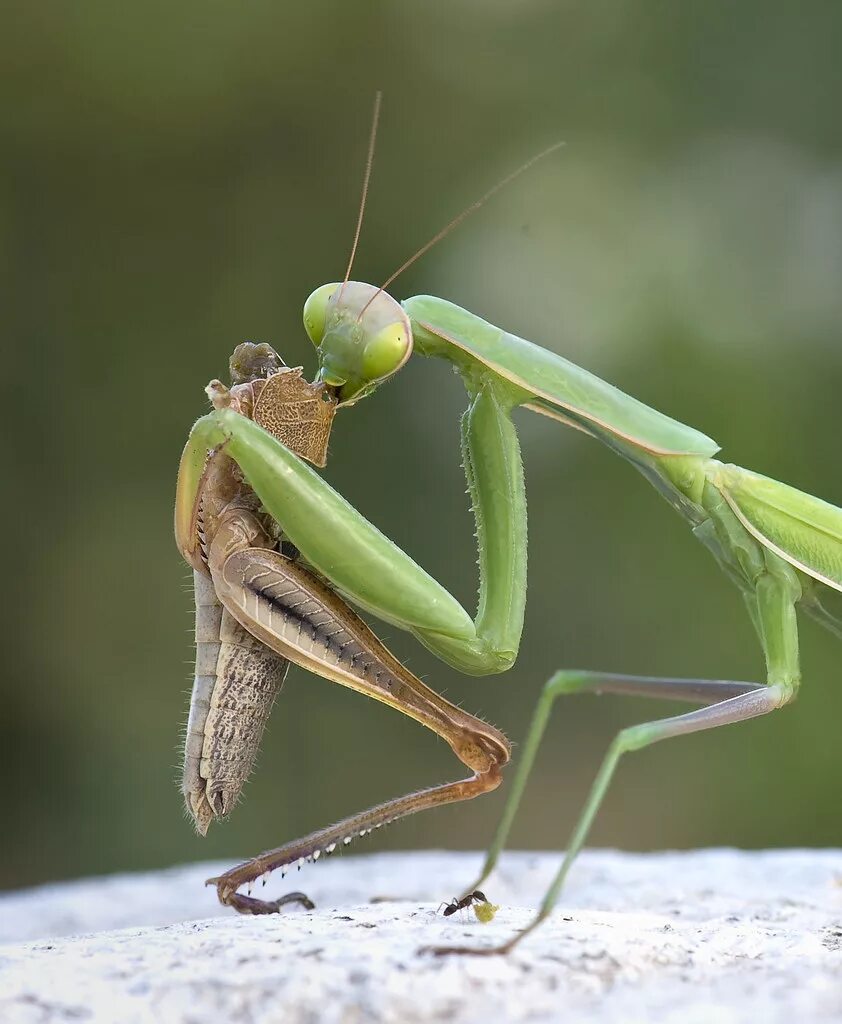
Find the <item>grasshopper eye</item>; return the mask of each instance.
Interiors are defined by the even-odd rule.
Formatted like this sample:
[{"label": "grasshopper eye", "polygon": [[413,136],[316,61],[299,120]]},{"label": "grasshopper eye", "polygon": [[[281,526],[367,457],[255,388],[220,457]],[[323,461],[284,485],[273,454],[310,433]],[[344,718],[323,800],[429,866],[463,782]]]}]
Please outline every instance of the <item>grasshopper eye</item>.
[{"label": "grasshopper eye", "polygon": [[339,284],[331,283],[322,286],[313,291],[304,304],[303,317],[305,329],[312,343],[317,347],[321,344],[325,329],[328,304]]},{"label": "grasshopper eye", "polygon": [[362,370],[366,379],[370,381],[380,380],[394,373],[403,363],[407,357],[411,343],[404,324],[397,322],[385,326],[367,342],[364,349]]}]

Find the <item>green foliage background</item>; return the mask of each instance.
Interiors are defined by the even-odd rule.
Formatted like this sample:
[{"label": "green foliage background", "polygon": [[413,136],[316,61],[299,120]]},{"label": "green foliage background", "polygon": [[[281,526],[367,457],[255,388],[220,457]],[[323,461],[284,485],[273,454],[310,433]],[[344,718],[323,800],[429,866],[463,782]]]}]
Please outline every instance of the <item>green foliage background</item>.
[{"label": "green foliage background", "polygon": [[[409,721],[342,689],[293,670],[272,719],[257,772],[232,820],[200,841],[183,818],[176,782],[192,655],[188,577],[171,540],[171,506],[178,454],[210,378],[224,375],[230,350],[243,339],[272,341],[290,364],[315,364],[299,316],[309,290],[342,273],[352,231],[374,89],[386,91],[379,149],[356,277],[379,282],[449,218],[530,154],[561,137],[568,146],[504,193],[398,281],[395,294],[438,293],[589,367],[634,395],[720,439],[725,457],[841,504],[842,164],[840,5],[830,3],[502,2],[144,2],[18,3],[0,41],[2,161],[0,226],[6,354],[5,610],[0,725],[5,775],[0,885],[251,853],[396,793],[454,776],[447,748]],[[762,662],[738,596],[672,511],[624,464],[580,435],[528,414],[520,417],[530,503],[530,594],[522,657],[508,677],[463,680],[391,627],[380,632],[418,674],[521,740],[542,680],[558,666],[755,679]],[[699,845],[842,845],[839,805],[842,647],[808,621],[801,633],[805,686],[798,704],[773,718],[651,749],[625,763],[591,841],[640,849]],[[441,367],[414,360],[386,389],[337,420],[327,478],[472,608],[476,589],[472,531],[458,458],[459,383]],[[518,847],[560,847],[608,740],[619,725],[670,709],[613,698],[575,698],[557,710],[513,839]],[[502,794],[407,821],[368,841],[370,848],[484,845],[503,805]]]}]

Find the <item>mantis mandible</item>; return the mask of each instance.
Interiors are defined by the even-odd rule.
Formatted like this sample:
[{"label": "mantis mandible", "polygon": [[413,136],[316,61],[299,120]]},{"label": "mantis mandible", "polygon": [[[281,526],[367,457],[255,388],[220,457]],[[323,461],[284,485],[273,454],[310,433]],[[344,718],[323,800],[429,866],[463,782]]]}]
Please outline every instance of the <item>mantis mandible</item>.
[{"label": "mantis mandible", "polygon": [[[348,605],[408,631],[443,661],[470,676],[504,672],[516,662],[526,597],[526,512],[523,468],[511,411],[522,406],[599,440],[637,469],[684,520],[742,594],[766,662],[763,682],[645,677],[560,669],[547,681],[539,699],[501,820],[479,877],[465,887],[463,898],[479,889],[494,867],[506,840],[553,705],[563,694],[604,692],[688,701],[699,708],[621,730],[608,749],[572,834],[565,856],[532,922],[503,945],[483,948],[438,948],[436,953],[505,953],[550,915],[622,756],[665,739],[755,718],[792,702],[800,684],[796,612],[799,608],[842,637],[842,510],[795,488],[714,458],[720,447],[711,438],[643,404],[569,361],[442,299],[423,295],[398,302],[381,287],[350,280],[371,166],[379,99],[378,95],[357,229],[345,279],[316,288],[304,304],[304,327],[317,352],[319,372],[311,385],[266,345],[240,345],[232,357],[232,388],[213,380],[207,390],[214,408],[193,425],[179,468],[175,516],[177,544],[196,575],[197,667],[188,731],[183,785],[187,806],[200,831],[230,810],[250,769],[262,729],[289,662],[365,694],[411,716],[444,738],[471,773],[468,778],[399,797],[263,854],[213,879],[221,902],[245,913],[268,913],[304,894],[265,902],[237,892],[270,871],[298,866],[404,815],[489,792],[498,786],[511,749],[502,733],[442,699],[396,660]],[[469,403],[461,423],[462,454],[476,527],[479,561],[479,603],[474,619],[447,591],[349,504],[307,462],[324,466],[333,414],[368,397],[405,364],[413,352],[451,364],[463,382]],[[534,159],[492,189],[413,256],[408,265]]]}]

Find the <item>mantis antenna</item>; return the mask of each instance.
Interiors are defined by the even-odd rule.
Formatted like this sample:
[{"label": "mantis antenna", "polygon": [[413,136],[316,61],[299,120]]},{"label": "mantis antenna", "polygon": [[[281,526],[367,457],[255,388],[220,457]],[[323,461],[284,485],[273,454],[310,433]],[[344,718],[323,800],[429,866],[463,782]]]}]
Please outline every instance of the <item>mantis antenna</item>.
[{"label": "mantis antenna", "polygon": [[535,155],[496,183],[481,197],[462,211],[447,224],[391,274],[369,300],[360,312],[357,319],[359,320],[377,296],[392,284],[396,278],[481,207],[498,192],[513,182],[536,163],[565,145],[564,141],[559,141]]},{"label": "mantis antenna", "polygon": [[362,227],[375,148],[382,96],[382,91],[378,90],[375,97],[366,163],[357,223],[347,268],[340,291],[340,297],[350,277],[356,253]]}]

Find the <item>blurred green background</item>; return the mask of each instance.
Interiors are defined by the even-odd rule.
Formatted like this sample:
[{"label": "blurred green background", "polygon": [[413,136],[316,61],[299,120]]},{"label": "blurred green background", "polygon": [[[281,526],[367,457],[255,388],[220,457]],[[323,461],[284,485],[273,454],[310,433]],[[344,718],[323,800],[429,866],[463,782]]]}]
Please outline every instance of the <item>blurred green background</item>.
[{"label": "blurred green background", "polygon": [[[349,3],[44,1],[6,17],[2,50],[2,238],[8,422],[4,518],[6,585],[0,727],[5,782],[0,886],[252,853],[397,793],[455,776],[447,748],[409,720],[295,669],[274,711],[256,774],[232,820],[199,840],[184,817],[176,781],[192,659],[190,578],[172,543],[171,508],[178,455],[209,378],[225,375],[229,351],[242,339],[272,341],[291,365],[315,366],[299,315],[310,289],[342,273],[353,229],[374,89],[386,91],[379,146],[356,277],[376,282],[509,169],[560,137],[568,146],[518,181],[402,277],[394,294],[437,293],[581,363],[645,401],[717,437],[730,459],[842,504],[839,440],[842,423],[842,68],[839,3],[554,3],[549,0]],[[462,679],[392,627],[379,632],[426,681],[521,739],[541,683],[556,666],[753,679],[763,670],[759,651],[736,592],[679,519],[636,473],[593,442],[540,417],[520,416],[530,507],[530,594],[521,660],[506,677]],[[808,621],[801,630],[805,686],[797,705],[768,719],[663,745],[626,760],[590,841],[633,848],[842,844],[839,804],[842,646]],[[472,609],[476,557],[458,453],[459,382],[442,366],[417,359],[372,399],[338,417],[326,477]],[[512,839],[515,846],[559,848],[616,728],[675,706],[585,696],[558,707]],[[501,791],[480,801],[407,820],[357,848],[482,847],[503,807]]]}]

